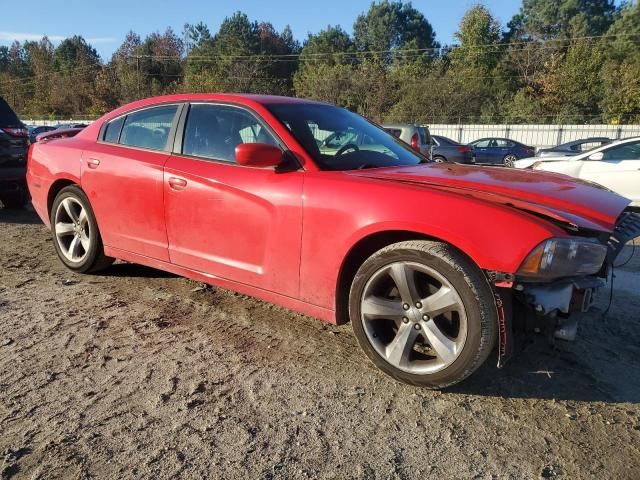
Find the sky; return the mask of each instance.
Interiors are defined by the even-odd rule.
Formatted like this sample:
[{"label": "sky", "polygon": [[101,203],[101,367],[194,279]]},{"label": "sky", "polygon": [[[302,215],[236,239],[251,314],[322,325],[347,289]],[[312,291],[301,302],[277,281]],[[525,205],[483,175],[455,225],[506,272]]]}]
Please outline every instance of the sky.
[{"label": "sky", "polygon": [[[330,24],[341,26],[350,33],[356,17],[370,6],[372,0],[317,0],[313,1],[289,0],[113,0],[106,1],[90,0],[66,0],[59,2],[48,0],[32,0],[27,4],[5,0],[9,3],[1,8],[0,23],[0,45],[8,45],[14,41],[37,40],[46,34],[54,44],[67,37],[80,34],[91,43],[105,60],[109,60],[112,54],[122,42],[127,32],[132,29],[143,37],[155,31],[163,31],[170,25],[178,35],[182,32],[184,24],[204,21],[214,33],[224,18],[239,10],[247,14],[251,20],[271,22],[278,31],[290,24],[296,39],[303,41],[309,33],[314,33]],[[505,28],[507,23],[519,9],[522,0],[413,0],[412,5],[422,12],[435,29],[437,40],[443,45],[452,43],[461,18],[470,7],[478,3],[485,4]]]},{"label": "sky", "polygon": [[[279,32],[289,23],[296,39],[303,41],[309,33],[314,33],[329,25],[340,25],[351,34],[354,19],[371,5],[371,0],[320,0],[304,2],[300,0],[182,0],[178,1],[120,0],[99,1],[93,0],[66,0],[62,2],[31,0],[27,7],[9,8],[20,3],[12,2],[2,8],[0,19],[0,45],[8,45],[14,41],[37,40],[46,34],[54,44],[67,37],[76,34],[82,35],[95,47],[103,58],[108,60],[121,43],[129,29],[143,36],[154,31],[164,31],[169,25],[180,35],[185,23],[205,22],[214,33],[224,18],[239,10],[247,14],[251,20],[270,21]],[[519,9],[521,0],[413,0],[413,6],[422,12],[435,29],[437,40],[443,44],[452,43],[460,20],[468,8],[477,3],[485,4],[499,20],[505,25]]]}]

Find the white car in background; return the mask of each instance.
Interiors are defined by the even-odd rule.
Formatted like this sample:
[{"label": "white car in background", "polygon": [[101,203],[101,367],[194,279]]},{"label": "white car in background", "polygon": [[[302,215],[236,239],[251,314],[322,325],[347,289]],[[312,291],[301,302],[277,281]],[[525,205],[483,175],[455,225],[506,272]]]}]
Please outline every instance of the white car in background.
[{"label": "white car in background", "polygon": [[515,168],[525,168],[560,173],[600,184],[613,191],[630,199],[633,206],[640,206],[640,137],[635,137],[613,142],[573,157],[560,156],[540,157],[533,157],[519,160],[514,162]]}]

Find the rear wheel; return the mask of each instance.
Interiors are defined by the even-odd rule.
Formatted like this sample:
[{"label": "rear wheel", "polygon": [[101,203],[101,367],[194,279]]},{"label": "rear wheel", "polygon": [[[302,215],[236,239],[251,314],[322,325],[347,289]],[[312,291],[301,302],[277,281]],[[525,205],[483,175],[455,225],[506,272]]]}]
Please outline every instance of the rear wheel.
[{"label": "rear wheel", "polygon": [[105,268],[112,264],[114,259],[105,256],[101,238],[92,208],[88,199],[84,193],[78,186],[72,185],[61,190],[54,200],[50,216],[52,225],[52,233],[55,247],[59,257],[66,266],[72,270],[81,273],[96,272]]},{"label": "rear wheel", "polygon": [[431,388],[443,388],[461,381],[475,371],[486,359],[495,345],[497,322],[497,314],[492,292],[482,272],[468,258],[447,244],[429,241],[409,241],[391,245],[379,251],[364,262],[354,277],[350,294],[350,316],[355,334],[363,350],[376,366],[392,377],[403,382]]},{"label": "rear wheel", "polygon": [[504,157],[503,161],[505,166],[512,167],[514,167],[515,163],[518,159],[519,158],[515,155],[513,154],[509,154]]},{"label": "rear wheel", "polygon": [[433,157],[433,161],[437,163],[442,163],[446,162],[446,158],[442,156],[438,155]]}]

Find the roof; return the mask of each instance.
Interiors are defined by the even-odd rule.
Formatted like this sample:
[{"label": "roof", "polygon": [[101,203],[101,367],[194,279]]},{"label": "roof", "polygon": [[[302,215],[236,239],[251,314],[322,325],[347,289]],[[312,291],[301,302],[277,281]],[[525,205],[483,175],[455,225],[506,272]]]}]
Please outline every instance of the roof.
[{"label": "roof", "polygon": [[275,104],[306,104],[329,105],[326,103],[308,99],[280,96],[251,94],[207,93],[185,93],[150,97],[132,102],[122,106],[106,114],[105,118],[110,119],[126,113],[130,111],[147,107],[159,104],[186,102],[202,102],[213,101],[234,103],[251,107]]},{"label": "roof", "polygon": [[418,126],[419,125],[408,123],[385,123],[381,125],[384,128],[422,128]]},{"label": "roof", "polygon": [[251,102],[261,104],[280,104],[284,103],[303,104],[312,103],[317,104],[324,103],[313,100],[291,97],[269,95],[249,94],[227,93],[188,93],[184,94],[179,94],[150,97],[139,101],[149,104],[170,102],[173,101],[226,101],[242,103]]}]

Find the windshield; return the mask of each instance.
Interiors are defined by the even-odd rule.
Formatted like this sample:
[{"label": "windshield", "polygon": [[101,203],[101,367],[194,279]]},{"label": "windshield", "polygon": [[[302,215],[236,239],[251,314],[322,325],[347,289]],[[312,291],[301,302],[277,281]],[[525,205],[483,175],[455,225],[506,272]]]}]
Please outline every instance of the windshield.
[{"label": "windshield", "polygon": [[314,104],[272,104],[266,106],[290,131],[312,157],[322,170],[348,170],[394,166],[408,166],[428,162],[426,158],[414,151],[410,147],[362,117],[347,110],[330,105]]}]

